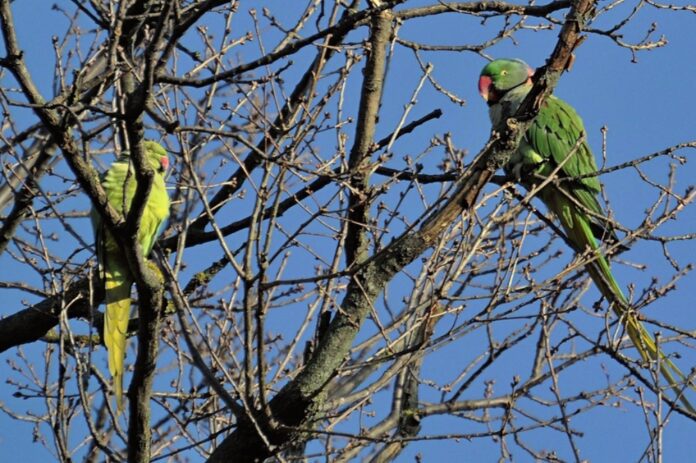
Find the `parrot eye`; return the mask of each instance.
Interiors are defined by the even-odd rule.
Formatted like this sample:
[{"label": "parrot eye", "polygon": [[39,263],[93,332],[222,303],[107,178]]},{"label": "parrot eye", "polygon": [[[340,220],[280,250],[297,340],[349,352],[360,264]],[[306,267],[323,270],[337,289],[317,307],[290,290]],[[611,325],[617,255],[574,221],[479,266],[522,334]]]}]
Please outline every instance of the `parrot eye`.
[{"label": "parrot eye", "polygon": [[508,71],[506,70],[502,70],[501,73],[502,76],[506,76],[508,73]]}]

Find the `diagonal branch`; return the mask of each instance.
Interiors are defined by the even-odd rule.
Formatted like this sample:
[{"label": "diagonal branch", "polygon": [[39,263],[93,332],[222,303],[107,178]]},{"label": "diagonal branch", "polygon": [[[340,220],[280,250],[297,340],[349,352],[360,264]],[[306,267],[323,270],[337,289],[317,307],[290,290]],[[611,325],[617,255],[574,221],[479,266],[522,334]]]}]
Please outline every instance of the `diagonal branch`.
[{"label": "diagonal branch", "polygon": [[[266,434],[279,446],[305,438],[291,430],[307,420],[324,400],[322,393],[334,377],[375,300],[394,276],[435,243],[439,234],[461,215],[467,216],[485,185],[498,167],[504,163],[518,146],[522,136],[533,120],[545,98],[550,94],[562,71],[566,68],[574,49],[581,40],[581,31],[591,14],[594,0],[577,0],[568,13],[557,44],[546,65],[538,70],[534,79],[534,87],[513,118],[506,121],[505,127],[497,127],[491,140],[477,157],[473,165],[457,184],[455,193],[417,230],[409,230],[372,257],[352,278],[340,308],[317,347],[313,356],[296,378],[281,389],[270,403],[274,420],[283,424],[286,428],[269,429]],[[240,423],[238,428],[219,445],[210,457],[209,462],[228,461],[233,458],[245,461],[262,460],[270,456],[266,447],[261,444],[259,435],[246,423]]]}]

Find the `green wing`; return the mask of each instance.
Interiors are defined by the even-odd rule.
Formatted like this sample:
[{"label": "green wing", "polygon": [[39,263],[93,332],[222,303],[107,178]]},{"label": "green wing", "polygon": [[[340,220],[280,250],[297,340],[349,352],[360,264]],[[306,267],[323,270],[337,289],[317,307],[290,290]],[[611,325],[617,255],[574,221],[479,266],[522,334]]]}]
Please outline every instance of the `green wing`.
[{"label": "green wing", "polygon": [[587,214],[594,236],[601,240],[618,241],[613,229],[600,217],[605,215],[597,198],[601,186],[596,176],[582,177],[598,171],[594,156],[586,140],[580,140],[586,136],[582,120],[571,106],[552,95],[547,101],[532,125],[527,131],[526,140],[534,152],[544,160],[544,164],[535,172],[543,176],[550,175],[559,165],[563,165],[556,176],[563,178],[577,178],[576,180],[564,181],[561,185],[564,194],[571,198],[584,208],[592,214]]},{"label": "green wing", "polygon": [[[535,151],[543,158],[549,162],[550,172],[560,164],[563,164],[558,177],[578,177],[598,171],[594,156],[586,140],[582,140],[573,153],[573,150],[581,138],[585,137],[585,132],[582,120],[571,106],[559,99],[552,96],[547,101],[527,133],[527,139]],[[585,190],[593,196],[589,204],[582,204],[594,212],[601,213],[601,208],[594,197],[600,190],[600,185],[597,177],[591,176],[569,182],[574,190]]]}]

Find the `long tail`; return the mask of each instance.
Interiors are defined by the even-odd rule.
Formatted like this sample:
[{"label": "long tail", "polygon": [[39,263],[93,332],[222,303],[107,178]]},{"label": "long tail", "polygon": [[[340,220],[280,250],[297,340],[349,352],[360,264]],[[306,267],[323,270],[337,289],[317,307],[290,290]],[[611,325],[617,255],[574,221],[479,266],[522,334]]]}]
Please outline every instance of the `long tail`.
[{"label": "long tail", "polygon": [[132,282],[119,272],[112,272],[107,268],[105,275],[105,290],[106,308],[104,320],[104,342],[107,348],[109,370],[112,376],[118,411],[120,413],[123,409],[123,382],[124,364],[127,336],[127,331],[130,314],[130,293]]},{"label": "long tail", "polygon": [[689,412],[696,414],[696,410],[691,404],[684,393],[688,378],[657,345],[654,339],[644,326],[637,318],[612,274],[608,260],[602,255],[597,242],[592,232],[591,225],[584,212],[563,195],[557,195],[550,206],[557,206],[558,216],[569,238],[576,248],[576,252],[581,253],[586,252],[588,247],[596,254],[596,259],[587,265],[588,272],[604,297],[610,302],[613,309],[624,326],[632,342],[645,362],[659,362],[661,373],[680,401]]}]

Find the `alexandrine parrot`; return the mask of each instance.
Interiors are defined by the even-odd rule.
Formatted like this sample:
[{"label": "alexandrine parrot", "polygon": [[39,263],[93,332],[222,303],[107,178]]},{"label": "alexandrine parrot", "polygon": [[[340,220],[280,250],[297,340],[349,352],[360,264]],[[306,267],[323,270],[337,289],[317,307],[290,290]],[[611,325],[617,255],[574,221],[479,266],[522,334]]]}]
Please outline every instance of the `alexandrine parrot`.
[{"label": "alexandrine parrot", "polygon": [[[106,307],[104,320],[103,339],[108,352],[108,366],[113,379],[113,385],[119,413],[122,409],[124,361],[131,302],[130,298],[133,279],[126,258],[111,233],[103,223],[100,215],[93,207],[91,216],[95,237],[96,252],[100,271],[105,287],[105,301]],[[169,214],[170,199],[166,190],[164,177],[169,164],[167,152],[161,145],[152,141],[144,141],[143,146],[149,165],[155,172],[152,187],[146,202],[137,236],[144,257],[148,256],[162,231]],[[137,185],[134,167],[126,153],[113,163],[102,179],[102,185],[106,193],[110,205],[123,215],[126,216],[133,200]]]},{"label": "alexandrine parrot", "polygon": [[[662,374],[689,411],[694,412],[676,378],[683,381],[686,377],[658,348],[653,338],[636,317],[612,274],[608,260],[602,253],[598,242],[616,243],[618,240],[610,225],[603,218],[604,214],[597,197],[600,191],[600,182],[593,174],[597,171],[595,159],[584,137],[585,131],[582,120],[571,106],[551,95],[545,101],[538,114],[505,167],[507,173],[515,178],[529,191],[555,173],[558,178],[571,179],[559,182],[547,182],[537,195],[558,219],[575,251],[582,254],[590,251],[592,260],[587,266],[588,272],[623,324],[630,338],[644,361],[659,361]],[[489,114],[494,128],[507,117],[512,117],[532,87],[533,70],[523,61],[516,59],[498,59],[487,64],[480,73],[479,92],[489,106]]]}]

